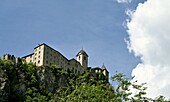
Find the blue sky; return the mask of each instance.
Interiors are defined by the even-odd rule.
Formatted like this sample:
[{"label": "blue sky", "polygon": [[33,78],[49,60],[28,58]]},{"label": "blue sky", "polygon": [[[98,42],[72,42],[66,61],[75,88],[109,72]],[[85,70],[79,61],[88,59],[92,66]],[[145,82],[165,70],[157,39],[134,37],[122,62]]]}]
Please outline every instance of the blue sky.
[{"label": "blue sky", "polygon": [[128,17],[125,13],[126,8],[135,9],[139,3],[145,0],[135,0],[128,4],[120,4],[113,0],[47,0],[0,0],[0,56],[6,53],[13,54],[19,57],[32,53],[34,47],[41,43],[45,43],[59,51],[65,56],[69,59],[75,57],[78,52],[83,48],[89,55],[89,66],[95,67],[100,66],[104,63],[110,73],[110,76],[114,74],[116,70],[124,73],[128,76],[130,76],[133,69],[140,61],[139,58],[134,57],[133,53],[128,53],[127,45],[123,39],[128,38],[128,35],[125,28],[123,27],[123,23]]}]

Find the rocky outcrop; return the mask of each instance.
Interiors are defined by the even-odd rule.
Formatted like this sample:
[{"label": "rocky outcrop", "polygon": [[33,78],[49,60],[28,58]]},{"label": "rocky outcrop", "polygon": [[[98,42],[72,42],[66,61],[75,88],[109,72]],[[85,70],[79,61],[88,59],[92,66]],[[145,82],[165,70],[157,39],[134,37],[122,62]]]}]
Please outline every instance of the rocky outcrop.
[{"label": "rocky outcrop", "polygon": [[49,93],[55,93],[57,89],[61,88],[62,87],[67,87],[68,85],[67,74],[65,73],[59,68],[45,66],[41,67],[36,67],[35,65],[31,64],[27,64],[19,63],[16,65],[11,61],[2,61],[1,59],[0,64],[0,102],[10,102],[25,101],[25,98],[27,98],[27,96],[33,97],[34,96],[30,96],[35,94],[45,95]]}]

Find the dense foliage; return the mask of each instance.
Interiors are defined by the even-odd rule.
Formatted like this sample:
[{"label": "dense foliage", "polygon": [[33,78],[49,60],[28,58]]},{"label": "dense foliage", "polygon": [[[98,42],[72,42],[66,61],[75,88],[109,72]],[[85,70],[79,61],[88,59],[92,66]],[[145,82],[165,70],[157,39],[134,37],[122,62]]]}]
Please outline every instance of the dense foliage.
[{"label": "dense foliage", "polygon": [[[101,74],[94,74],[87,71],[87,72],[80,76],[75,76],[72,72],[68,70],[68,72],[63,72],[61,69],[54,65],[47,67],[38,67],[31,63],[30,64],[22,63],[14,64],[12,61],[0,60],[0,102],[56,102],[120,102],[124,101],[137,102],[151,102],[149,101],[158,102],[167,102],[167,100],[163,96],[153,99],[145,97],[146,91],[145,93],[146,88],[144,84],[138,85],[135,84],[130,81],[121,73],[115,75],[110,79],[114,82],[113,86],[109,83],[107,79]],[[138,90],[136,94],[132,95],[131,90],[132,88]]]}]

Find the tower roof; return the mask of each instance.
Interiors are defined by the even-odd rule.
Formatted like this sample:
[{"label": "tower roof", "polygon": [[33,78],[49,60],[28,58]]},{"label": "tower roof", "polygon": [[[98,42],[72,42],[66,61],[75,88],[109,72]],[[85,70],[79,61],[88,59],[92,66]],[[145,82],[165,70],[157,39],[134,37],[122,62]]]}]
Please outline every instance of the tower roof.
[{"label": "tower roof", "polygon": [[85,54],[88,58],[88,54],[83,50],[81,50],[81,52],[80,50],[76,56],[78,56],[80,54]]},{"label": "tower roof", "polygon": [[102,70],[106,70],[108,74],[109,72],[106,68],[104,64],[103,64],[101,68]]},{"label": "tower roof", "polygon": [[105,68],[104,63],[101,68],[102,69],[106,69],[106,66]]}]

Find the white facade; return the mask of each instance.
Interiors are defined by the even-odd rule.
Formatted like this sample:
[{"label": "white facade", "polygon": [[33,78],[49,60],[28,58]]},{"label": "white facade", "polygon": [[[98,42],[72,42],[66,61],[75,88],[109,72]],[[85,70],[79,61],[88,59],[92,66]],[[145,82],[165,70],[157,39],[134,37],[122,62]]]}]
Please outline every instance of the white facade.
[{"label": "white facade", "polygon": [[33,63],[37,65],[38,66],[45,66],[53,64],[57,65],[59,68],[63,68],[63,70],[67,71],[68,69],[72,70],[75,74],[81,74],[87,70],[88,64],[88,55],[85,53],[86,52],[81,50],[77,55],[77,60],[73,59],[69,60],[65,57],[59,52],[49,46],[44,43],[40,45],[38,45],[38,46],[34,48],[34,52],[31,54],[23,57],[27,63]]},{"label": "white facade", "polygon": [[[83,73],[90,68],[90,72],[94,73],[101,73],[107,77],[108,79],[109,73],[104,65],[100,68],[98,67],[94,68],[88,67],[88,54],[83,50],[82,50],[76,55],[76,59],[73,59],[75,58],[69,60],[59,52],[54,49],[46,44],[44,43],[43,43],[34,48],[34,52],[26,56],[22,57],[25,61],[24,62],[28,63],[32,63],[36,65],[37,66],[48,66],[52,64],[54,64],[58,66],[58,67],[64,69],[62,70],[67,71],[69,70],[73,72],[73,73],[78,75]],[[21,62],[21,59],[19,58],[15,58],[15,56],[14,55],[6,54],[2,56],[3,61],[4,60],[11,60],[15,63],[18,63],[20,59]]]},{"label": "white facade", "polygon": [[77,59],[77,60],[81,65],[82,66],[85,68],[89,67],[88,66],[88,56],[86,52],[82,50],[76,55]]}]

